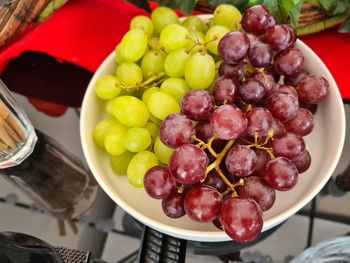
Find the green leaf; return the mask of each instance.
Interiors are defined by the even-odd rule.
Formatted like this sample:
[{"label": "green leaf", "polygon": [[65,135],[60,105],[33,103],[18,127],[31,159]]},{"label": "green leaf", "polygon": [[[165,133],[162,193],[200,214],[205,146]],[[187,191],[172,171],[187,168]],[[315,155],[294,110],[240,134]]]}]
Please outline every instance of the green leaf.
[{"label": "green leaf", "polygon": [[271,13],[276,19],[278,23],[282,23],[283,17],[281,15],[278,3],[278,0],[264,0],[263,5],[264,5],[268,8]]},{"label": "green leaf", "polygon": [[152,10],[151,9],[147,0],[127,0],[127,2],[129,2],[142,9],[143,9],[148,12],[151,13]]},{"label": "green leaf", "polygon": [[173,9],[177,9],[184,13],[184,14],[189,15],[192,13],[195,7],[198,0],[189,0],[185,1],[179,0],[158,0],[157,2],[161,5],[166,6]]},{"label": "green leaf", "polygon": [[329,15],[336,15],[341,14],[348,11],[349,10],[350,2],[349,0],[319,0],[321,5]]},{"label": "green leaf", "polygon": [[299,1],[301,2],[297,4],[289,11],[290,19],[291,17],[291,22],[292,26],[296,28],[297,26],[298,28],[298,22],[301,11],[302,6],[304,1]]},{"label": "green leaf", "polygon": [[231,4],[238,8],[241,11],[243,11],[247,4],[247,0],[209,0],[205,1],[207,2],[211,5],[216,7],[217,6],[221,4]]},{"label": "green leaf", "polygon": [[350,31],[350,13],[349,13],[346,19],[341,26],[338,31],[338,32],[345,33],[349,33]]}]

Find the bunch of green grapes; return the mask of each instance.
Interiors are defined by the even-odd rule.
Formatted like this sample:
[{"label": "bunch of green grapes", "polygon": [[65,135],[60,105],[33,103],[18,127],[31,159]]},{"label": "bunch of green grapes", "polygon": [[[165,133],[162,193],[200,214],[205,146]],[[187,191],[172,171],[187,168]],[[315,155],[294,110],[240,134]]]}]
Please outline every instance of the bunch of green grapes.
[{"label": "bunch of green grapes", "polygon": [[217,68],[220,63],[218,56],[218,43],[225,34],[237,28],[241,19],[241,14],[236,8],[230,5],[220,5],[216,10],[212,19],[206,23],[196,16],[189,16],[181,22],[174,11],[166,7],[159,7],[152,12],[151,18],[144,16],[138,16],[132,19],[129,30],[116,48],[115,59],[117,66],[115,74],[102,76],[97,82],[95,89],[97,97],[106,101],[106,108],[109,118],[99,121],[93,132],[93,139],[97,146],[104,148],[109,155],[112,169],[119,175],[127,175],[129,183],[136,187],[143,187],[143,178],[147,170],[161,163],[167,165],[174,150],[163,144],[158,135],[160,123],[170,114],[180,112],[180,103],[183,96],[191,89],[201,90],[210,89],[217,75]]}]

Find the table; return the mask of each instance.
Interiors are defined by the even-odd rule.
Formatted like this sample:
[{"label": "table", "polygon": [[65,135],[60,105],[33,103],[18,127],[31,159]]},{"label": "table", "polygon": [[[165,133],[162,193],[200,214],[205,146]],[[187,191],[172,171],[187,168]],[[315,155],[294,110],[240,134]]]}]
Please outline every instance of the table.
[{"label": "table", "polygon": [[[70,228],[66,229],[66,236],[60,236],[58,231],[57,220],[37,206],[22,192],[6,180],[0,177],[0,231],[12,231],[26,233],[37,237],[55,246],[59,246],[91,252],[92,262],[137,262],[137,258],[141,244],[141,237],[143,226],[127,214],[99,189],[98,195],[92,207],[83,215],[76,220],[78,233],[74,234]],[[345,235],[350,233],[350,193],[341,193],[335,190],[331,181],[320,194],[300,211],[285,222],[270,236],[253,246],[241,250],[240,257],[246,262],[286,262],[294,256],[300,254],[306,247],[337,236]],[[35,127],[53,137],[71,152],[83,160],[83,156],[79,136],[79,109],[70,108],[60,117],[50,117],[36,110],[23,95],[15,94],[16,98],[28,114]],[[215,254],[230,254],[233,250],[224,250],[220,247],[211,246],[211,249],[195,242],[187,242],[187,249],[185,259],[187,263],[208,262],[221,262]],[[333,177],[343,172],[346,168],[349,169],[350,133],[349,127],[343,154]],[[350,120],[350,105],[345,104],[347,120]]]}]

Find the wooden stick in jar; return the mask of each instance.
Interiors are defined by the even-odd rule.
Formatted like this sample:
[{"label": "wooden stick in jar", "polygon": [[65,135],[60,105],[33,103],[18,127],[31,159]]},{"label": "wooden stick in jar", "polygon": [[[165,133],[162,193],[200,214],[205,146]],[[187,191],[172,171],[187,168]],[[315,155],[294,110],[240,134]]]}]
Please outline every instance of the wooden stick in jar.
[{"label": "wooden stick in jar", "polygon": [[22,129],[15,118],[14,118],[12,114],[0,98],[0,117],[7,121],[7,122],[20,138],[22,142],[25,138],[25,135]]},{"label": "wooden stick in jar", "polygon": [[16,144],[11,137],[7,132],[3,124],[4,120],[2,118],[0,121],[0,138],[2,142],[3,142],[11,148],[14,149],[16,149]]}]

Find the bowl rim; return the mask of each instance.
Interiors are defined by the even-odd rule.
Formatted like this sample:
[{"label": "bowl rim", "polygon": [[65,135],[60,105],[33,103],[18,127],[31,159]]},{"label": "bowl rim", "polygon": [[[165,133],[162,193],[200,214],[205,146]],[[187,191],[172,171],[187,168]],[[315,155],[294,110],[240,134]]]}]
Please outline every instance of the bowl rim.
[{"label": "bowl rim", "polygon": [[[116,194],[111,185],[108,185],[99,174],[93,163],[85,138],[91,137],[91,131],[86,131],[83,124],[84,120],[88,118],[86,110],[89,96],[93,93],[94,87],[93,85],[99,77],[104,68],[112,62],[114,63],[115,49],[104,60],[97,69],[89,83],[84,96],[81,108],[80,125],[80,138],[84,155],[90,169],[95,178],[101,187],[114,202],[129,214],[144,224],[161,232],[170,235],[179,237],[187,240],[208,242],[228,241],[232,239],[228,237],[225,232],[220,230],[216,231],[188,230],[162,223],[146,216],[130,206]],[[344,106],[339,109],[340,127],[336,127],[341,130],[339,131],[340,141],[331,165],[328,170],[328,174],[323,177],[315,188],[306,195],[298,202],[291,206],[283,212],[272,218],[264,221],[263,232],[283,222],[293,215],[308,203],[315,197],[324,186],[332,175],[338,163],[343,149],[345,138],[345,124],[346,126]],[[337,104],[344,105],[337,85],[332,75],[326,66],[316,53],[301,40],[297,39],[296,45],[307,51],[330,77],[326,76],[331,86],[337,88],[335,93]],[[199,15],[200,18],[205,20],[213,16],[211,15]]]}]

